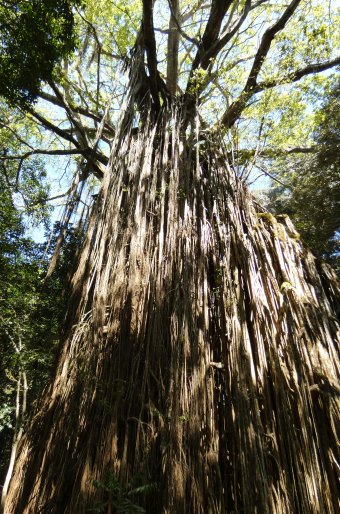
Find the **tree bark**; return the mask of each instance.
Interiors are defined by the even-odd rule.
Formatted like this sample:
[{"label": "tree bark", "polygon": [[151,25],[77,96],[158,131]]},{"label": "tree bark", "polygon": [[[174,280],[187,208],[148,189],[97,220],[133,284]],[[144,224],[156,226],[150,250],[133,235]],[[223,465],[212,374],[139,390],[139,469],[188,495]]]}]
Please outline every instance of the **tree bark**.
[{"label": "tree bark", "polygon": [[180,36],[179,31],[179,0],[168,0],[171,4],[171,13],[169,25],[169,32],[167,48],[167,78],[166,85],[168,89],[171,96],[174,97],[177,91],[178,75],[178,60],[179,40]]},{"label": "tree bark", "polygon": [[181,133],[181,113],[174,107],[161,115],[156,125],[148,121],[136,136],[124,123],[117,129],[111,157],[91,220],[77,271],[73,278],[73,290],[65,328],[65,337],[54,378],[21,442],[4,512],[8,514],[51,513],[120,512],[141,512],[136,505],[150,513],[242,513],[335,514],[337,497],[335,474],[337,445],[338,379],[336,338],[339,333],[339,286],[331,269],[316,260],[303,245],[288,218],[276,219],[258,206],[242,183],[238,181],[223,155],[221,141],[208,142],[197,123],[191,132]]}]

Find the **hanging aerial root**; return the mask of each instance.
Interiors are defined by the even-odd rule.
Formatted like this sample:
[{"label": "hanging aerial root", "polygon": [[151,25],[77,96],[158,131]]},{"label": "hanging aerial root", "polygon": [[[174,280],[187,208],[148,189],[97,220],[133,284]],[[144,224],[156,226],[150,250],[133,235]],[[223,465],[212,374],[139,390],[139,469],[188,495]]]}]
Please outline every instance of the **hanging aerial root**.
[{"label": "hanging aerial root", "polygon": [[75,514],[97,509],[101,512],[141,512],[135,505],[143,506],[148,513],[188,513],[307,514],[336,513],[337,414],[339,405],[338,337],[339,285],[330,269],[317,261],[303,245],[289,218],[276,218],[258,208],[247,190],[236,178],[216,144],[210,145],[199,132],[182,135],[180,113],[175,109],[159,118],[157,124],[145,121],[142,129],[133,132],[123,118],[121,130],[117,130],[110,162],[90,223],[77,271],[73,278],[73,291],[65,331],[66,335],[55,376],[23,441],[6,504],[5,514],[42,512]]}]

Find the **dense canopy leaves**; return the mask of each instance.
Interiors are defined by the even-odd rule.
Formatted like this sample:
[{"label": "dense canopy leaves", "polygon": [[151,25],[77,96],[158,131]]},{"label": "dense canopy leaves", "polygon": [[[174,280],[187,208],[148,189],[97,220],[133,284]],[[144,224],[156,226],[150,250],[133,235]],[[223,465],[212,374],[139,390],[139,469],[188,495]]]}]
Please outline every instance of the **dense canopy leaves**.
[{"label": "dense canopy leaves", "polygon": [[59,61],[75,48],[74,23],[74,17],[72,6],[81,4],[80,0],[33,0],[29,1],[23,0],[2,0],[0,7],[0,95],[4,96],[13,104],[23,104],[33,101],[39,94],[41,81],[47,81],[51,80],[54,67]]}]

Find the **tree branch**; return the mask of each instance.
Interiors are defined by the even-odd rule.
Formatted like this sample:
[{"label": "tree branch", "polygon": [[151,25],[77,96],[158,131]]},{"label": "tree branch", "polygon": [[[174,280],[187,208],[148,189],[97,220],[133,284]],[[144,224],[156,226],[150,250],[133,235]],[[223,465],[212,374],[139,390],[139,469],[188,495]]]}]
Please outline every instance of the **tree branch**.
[{"label": "tree branch", "polygon": [[291,2],[281,16],[273,25],[264,32],[250,72],[244,88],[239,98],[232,103],[226,111],[218,125],[222,125],[230,128],[236,121],[246,106],[249,99],[256,93],[256,88],[257,78],[262,67],[263,63],[269,52],[271,44],[274,39],[276,34],[284,28],[289,20],[293,15],[301,0],[293,0]]},{"label": "tree branch", "polygon": [[158,93],[158,81],[157,58],[156,45],[153,21],[153,0],[143,0],[143,34],[144,46],[146,51],[148,68],[150,76],[150,91],[156,110],[159,111],[160,107],[160,101]]},{"label": "tree branch", "polygon": [[283,182],[278,178],[267,170],[267,169],[260,165],[257,165],[258,168],[267,176],[284,187],[290,189],[293,187]]},{"label": "tree branch", "polygon": [[52,123],[44,117],[36,112],[33,108],[29,107],[26,107],[25,110],[40,122],[42,126],[58,135],[60,137],[70,142],[77,148],[81,147],[80,146],[77,140],[70,134],[56,125]]},{"label": "tree branch", "polygon": [[258,50],[254,60],[253,65],[251,70],[245,87],[245,91],[250,90],[255,87],[258,75],[260,71],[264,61],[269,51],[271,44],[274,39],[276,34],[282,30],[286,25],[289,20],[293,15],[301,0],[292,0],[292,1],[277,22],[273,26],[266,30],[263,36]]},{"label": "tree branch", "polygon": [[48,198],[40,199],[38,201],[30,203],[29,207],[35,207],[33,206],[40,205],[48,203],[47,202],[62,198],[68,196],[71,190],[71,188],[69,188],[65,193],[61,193],[54,196]]},{"label": "tree branch", "polygon": [[[210,20],[213,19],[216,21],[216,12],[214,17],[211,11],[209,20],[207,24],[206,31],[210,37],[210,42],[209,46],[207,45],[208,41],[208,36],[205,41],[206,47],[202,50],[204,37],[203,35],[202,46],[198,51],[192,66],[185,95],[185,101],[189,113],[194,103],[194,100],[190,91],[193,85],[195,84],[194,71],[198,66],[206,71],[218,54],[236,34],[246,19],[250,11],[254,9],[266,1],[267,0],[260,0],[251,6],[251,0],[246,0],[243,11],[238,20],[234,24],[230,30],[223,34],[219,40],[218,37],[224,17],[233,2],[227,1],[220,12],[220,16],[222,12],[224,12],[223,16],[218,18],[217,26],[215,26],[213,32],[209,27]],[[199,96],[210,81],[206,81],[206,83],[199,88]],[[234,16],[231,12],[230,19]]]},{"label": "tree branch", "polygon": [[295,147],[281,150],[279,149],[275,152],[279,154],[281,153],[286,154],[298,153],[307,154],[312,154],[317,152],[318,151],[318,147],[316,144],[315,146],[309,147]]},{"label": "tree branch", "polygon": [[199,45],[199,41],[195,38],[190,37],[186,32],[184,32],[181,26],[183,22],[181,18],[179,18],[179,1],[177,0],[168,0],[169,6],[171,13],[170,23],[169,30],[166,32],[171,33],[172,28],[176,28],[183,38],[192,43],[198,47]]},{"label": "tree branch", "polygon": [[49,84],[56,96],[61,102],[66,112],[68,118],[71,123],[75,128],[75,133],[79,142],[81,146],[88,146],[89,142],[78,114],[74,112],[67,98],[67,95],[70,96],[66,88],[65,89],[66,94],[63,94],[58,88],[56,84],[51,81]]},{"label": "tree branch", "polygon": [[199,0],[196,5],[195,5],[182,15],[180,20],[182,24],[189,20],[197,11],[198,9],[203,10],[207,9],[211,7],[211,2],[203,4],[203,0]]},{"label": "tree branch", "polygon": [[11,127],[7,124],[2,122],[0,122],[0,129],[3,128],[9,130],[20,143],[32,149],[34,148],[26,141]]},{"label": "tree branch", "polygon": [[256,84],[255,91],[257,93],[262,91],[266,89],[272,88],[279,85],[287,83],[293,83],[298,81],[305,76],[312,74],[316,74],[336,66],[340,64],[340,57],[335,58],[335,59],[321,63],[314,63],[276,79],[268,80]]},{"label": "tree branch", "polygon": [[179,9],[179,0],[168,0],[171,11],[169,26],[169,31],[167,49],[167,71],[166,84],[169,91],[173,97],[176,93],[178,78],[178,61],[179,39],[179,33],[180,25],[178,21]]},{"label": "tree branch", "polygon": [[1,171],[3,172],[5,179],[6,185],[7,183],[8,188],[13,188],[14,186],[14,184],[10,181],[6,166],[5,166],[4,162],[1,162]]},{"label": "tree branch", "polygon": [[[93,120],[96,122],[100,123],[102,119],[102,116],[80,106],[72,106],[72,110],[75,112]],[[42,91],[38,94],[41,98],[55,105],[60,107],[65,108],[64,102],[56,96]],[[113,127],[109,123],[105,122],[105,130],[112,135],[114,135],[115,131]]]},{"label": "tree branch", "polygon": [[[54,133],[60,137],[70,142],[75,146],[79,153],[83,155],[89,159],[92,156],[88,154],[92,152],[90,145],[89,150],[82,148],[77,140],[70,134],[56,125],[52,123],[41,115],[39,114],[30,107],[27,107],[26,110],[28,112],[41,123],[42,126]],[[94,157],[91,161],[95,175],[99,178],[103,178],[103,171],[98,163],[106,165],[108,161],[107,157],[100,152],[96,151]],[[84,151],[88,153],[84,155]],[[95,160],[99,161],[96,164]]]},{"label": "tree branch", "polygon": [[244,8],[242,13],[238,20],[234,24],[230,31],[222,35],[220,39],[213,44],[206,53],[202,61],[201,65],[203,69],[206,69],[210,61],[215,58],[220,51],[224,48],[235,35],[242,25],[247,17],[249,13],[252,9],[250,0],[246,0]]},{"label": "tree branch", "polygon": [[83,149],[63,149],[65,150],[60,149],[52,150],[34,149],[23,154],[19,155],[12,155],[0,156],[0,161],[23,160],[31,156],[36,155],[86,155],[92,148],[85,148]]},{"label": "tree branch", "polygon": [[277,86],[296,82],[305,76],[322,72],[335,66],[340,65],[340,57],[323,63],[314,63],[281,77],[264,81],[257,84],[249,91],[244,91],[237,100],[235,100],[225,112],[221,120],[218,124],[220,126],[222,125],[229,128],[237,121],[243,111],[248,105],[249,100],[256,94],[263,91]]},{"label": "tree branch", "polygon": [[270,0],[259,0],[254,4],[252,4],[251,8],[252,10],[256,8],[264,3],[268,2]]},{"label": "tree branch", "polygon": [[[218,35],[224,17],[232,3],[233,2],[226,2],[225,8],[225,12],[219,23],[215,26],[214,39],[210,41],[209,45],[206,44],[205,52],[201,56],[201,60],[199,66],[203,69],[207,69],[211,60],[215,58],[218,54],[229,42],[233,38],[244,22],[250,12],[269,0],[260,0],[254,4],[251,4],[251,0],[246,0],[243,11],[238,20],[236,20],[231,29],[223,33],[220,39],[218,39]],[[211,16],[210,17],[206,29],[205,35],[203,36],[202,45],[207,31]],[[195,61],[198,58],[196,54],[193,67],[196,66]],[[205,41],[208,42],[208,34]],[[218,30],[217,37],[216,36],[216,30]],[[233,13],[232,11],[230,18],[232,17]]]},{"label": "tree branch", "polygon": [[201,64],[202,66],[202,61],[206,54],[216,42],[218,38],[222,24],[225,15],[232,4],[234,0],[213,0],[210,12],[208,21],[203,35],[202,40],[195,57],[193,62],[188,84],[188,88],[191,81],[194,72]]},{"label": "tree branch", "polygon": [[284,155],[297,154],[316,154],[319,146],[315,145],[310,147],[291,147],[279,149],[271,149],[273,148],[261,149],[258,153],[256,149],[248,149],[250,150],[241,149],[228,153],[228,156],[230,159],[235,158],[244,161],[252,159],[257,153],[258,157],[270,158],[274,158],[278,156]]}]

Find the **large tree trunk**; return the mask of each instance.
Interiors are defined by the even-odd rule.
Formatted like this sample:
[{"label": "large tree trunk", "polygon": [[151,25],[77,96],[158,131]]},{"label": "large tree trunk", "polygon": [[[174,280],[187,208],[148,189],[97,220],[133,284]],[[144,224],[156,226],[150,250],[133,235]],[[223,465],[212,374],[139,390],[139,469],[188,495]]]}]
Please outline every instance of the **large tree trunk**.
[{"label": "large tree trunk", "polygon": [[[336,513],[336,409],[338,400],[336,335],[338,331],[339,287],[331,270],[319,262],[303,246],[289,219],[277,219],[261,210],[227,164],[219,141],[211,141],[195,126],[183,136],[178,111],[170,109],[159,116],[157,125],[147,121],[137,135],[123,121],[117,134],[107,172],[90,223],[79,266],[73,280],[73,292],[65,332],[65,339],[55,376],[21,445],[5,508],[6,514],[32,513],[139,512],[138,504],[151,513],[188,513],[305,514]],[[132,495],[127,491],[139,487]]]}]

